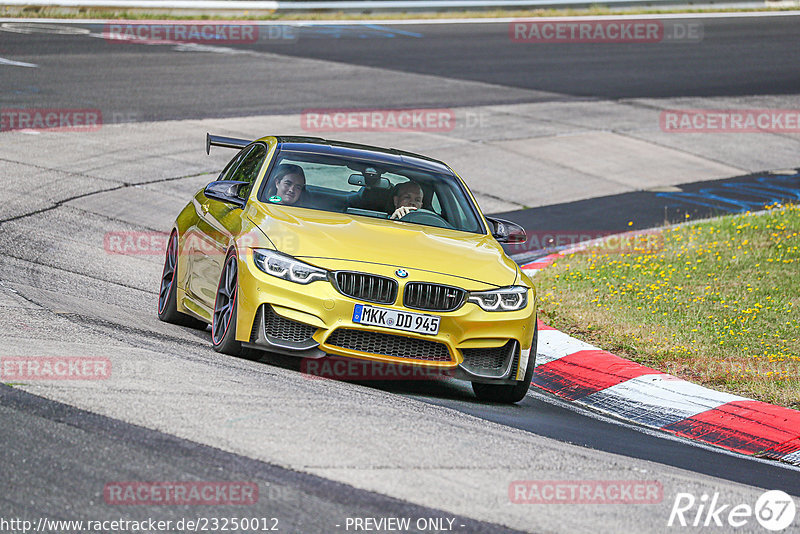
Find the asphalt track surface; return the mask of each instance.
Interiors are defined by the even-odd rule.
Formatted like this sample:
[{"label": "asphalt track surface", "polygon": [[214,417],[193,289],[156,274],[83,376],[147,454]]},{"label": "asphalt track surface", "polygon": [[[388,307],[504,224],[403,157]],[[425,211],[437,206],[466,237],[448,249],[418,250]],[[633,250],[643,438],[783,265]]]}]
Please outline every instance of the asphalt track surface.
[{"label": "asphalt track surface", "polygon": [[387,391],[409,395],[422,401],[441,405],[484,419],[563,441],[607,452],[649,460],[728,480],[769,488],[781,489],[792,495],[799,495],[800,482],[797,471],[783,469],[770,462],[757,461],[737,455],[720,454],[719,450],[700,447],[681,439],[671,440],[658,433],[645,433],[633,425],[625,425],[610,418],[587,417],[587,413],[569,408],[552,395],[536,390],[531,393],[512,410],[506,406],[476,403],[468,386],[453,383],[449,388],[412,383],[401,386],[387,386]]},{"label": "asphalt track surface", "polygon": [[748,211],[758,211],[765,205],[800,201],[800,172],[777,176],[769,173],[755,173],[750,175],[683,184],[673,191],[638,191],[528,209],[494,214],[498,217],[510,220],[529,230],[528,240],[525,244],[506,246],[507,253],[522,263],[552,250],[574,244],[580,241],[633,230],[640,230]]},{"label": "asphalt track surface", "polygon": [[[704,19],[702,47],[690,42],[602,44],[537,44],[511,42],[508,23],[432,25],[315,26],[293,30],[292,39],[266,39],[246,44],[221,44],[219,54],[190,53],[206,45],[184,47],[186,54],[174,54],[170,47],[140,45],[103,40],[104,25],[76,24],[95,36],[0,31],[0,56],[40,65],[40,69],[4,68],[0,86],[4,106],[12,107],[46,103],[50,107],[101,108],[107,116],[131,116],[140,121],[299,112],[311,108],[419,107],[463,106],[577,99],[797,94],[800,83],[800,50],[797,46],[797,16],[747,19]],[[317,71],[291,58],[334,62],[351,67],[377,67],[383,71],[333,70],[321,63]],[[403,82],[396,73],[436,76],[438,80]],[[442,79],[474,84],[445,84]]]},{"label": "asphalt track surface", "polygon": [[[176,524],[183,518],[243,517],[268,518],[267,525],[283,532],[327,532],[345,524],[347,517],[403,517],[448,518],[461,531],[487,533],[515,531],[496,524],[489,524],[408,503],[311,475],[300,473],[140,427],[131,425],[17,391],[0,384],[0,412],[4,423],[0,429],[0,441],[13,447],[3,447],[5,493],[1,502],[3,517],[44,517],[51,520],[118,519],[122,514],[109,513],[98,494],[109,480],[127,473],[137,480],[246,480],[259,486],[257,504],[246,507],[247,515],[242,515],[242,506],[142,506],[124,515],[130,521],[144,521],[153,517]],[[27,463],[25,471],[7,467]],[[69,514],[63,505],[74,505],[75,513]]]},{"label": "asphalt track surface", "polygon": [[[797,17],[705,21],[704,47],[689,48],[679,43],[640,46],[530,45],[509,42],[506,25],[394,26],[377,30],[309,30],[294,43],[238,45],[225,48],[270,53],[269,60],[249,53],[171,54],[157,46],[128,46],[82,35],[0,32],[0,56],[41,65],[41,69],[3,67],[0,88],[3,107],[96,107],[141,121],[294,112],[313,107],[426,106],[481,105],[570,99],[797,94],[800,90],[800,50],[797,46]],[[443,515],[437,511],[279,467],[89,413],[2,386],[0,408],[3,412],[2,443],[14,443],[0,452],[4,466],[2,507],[5,515],[43,515],[70,519],[70,503],[96,500],[102,483],[124,472],[131,480],[199,478],[235,479],[245,473],[275,491],[268,505],[300,531],[330,528],[333,518],[358,515]],[[779,489],[800,496],[798,471],[650,433],[578,410],[546,394],[535,392],[513,407],[477,403],[465,384],[383,383],[369,387],[469,414],[481,419],[596,450],[651,461],[762,488]],[[307,64],[296,65],[292,58],[317,59],[385,69],[385,76],[344,79],[335,91],[314,90],[331,72],[309,73]],[[398,83],[391,71],[435,76],[494,85],[491,92],[484,86],[427,87],[422,92]],[[609,229],[604,213],[621,199],[604,199],[582,203],[578,229]],[[574,204],[507,215],[527,224],[538,224],[536,217],[575,213]],[[500,526],[459,518],[469,532],[499,531]],[[292,370],[296,364],[277,359],[270,363]],[[647,211],[647,217],[660,217],[661,204]],[[95,328],[125,327],[98,322]],[[83,511],[108,512],[100,506]],[[131,514],[146,515],[143,507]],[[186,510],[171,510],[176,517]]]}]

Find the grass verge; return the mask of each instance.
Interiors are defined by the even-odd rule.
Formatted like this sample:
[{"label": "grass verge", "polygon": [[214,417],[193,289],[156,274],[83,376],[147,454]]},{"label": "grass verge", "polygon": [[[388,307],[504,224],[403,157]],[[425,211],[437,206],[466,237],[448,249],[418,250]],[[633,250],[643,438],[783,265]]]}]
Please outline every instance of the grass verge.
[{"label": "grass verge", "polygon": [[697,9],[637,7],[615,8],[596,6],[582,9],[492,9],[469,11],[456,11],[446,10],[435,12],[412,11],[358,12],[325,12],[319,11],[297,12],[285,12],[221,10],[171,10],[125,9],[78,7],[26,6],[2,6],[0,1],[0,17],[129,20],[281,20],[287,21],[361,20],[461,19],[466,18],[525,18],[646,14],[704,13],[765,12],[796,11],[799,6],[785,6],[750,8],[724,8],[706,7]]},{"label": "grass verge", "polygon": [[768,206],[765,212],[740,214],[664,229],[653,234],[637,236],[621,247],[622,239],[563,258],[534,278],[540,296],[541,318],[550,325],[621,356],[705,386],[800,410],[800,206]]}]

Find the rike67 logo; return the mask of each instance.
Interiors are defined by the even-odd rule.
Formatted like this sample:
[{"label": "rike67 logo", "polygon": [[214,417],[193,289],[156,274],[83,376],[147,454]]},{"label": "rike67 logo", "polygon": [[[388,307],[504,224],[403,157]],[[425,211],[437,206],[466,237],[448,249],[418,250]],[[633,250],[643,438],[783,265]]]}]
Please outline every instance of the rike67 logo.
[{"label": "rike67 logo", "polygon": [[697,499],[692,493],[677,493],[667,525],[683,527],[709,527],[742,528],[749,532],[754,528],[753,519],[765,529],[776,532],[781,531],[792,525],[796,515],[796,505],[791,496],[781,490],[773,490],[763,493],[757,500],[755,505],[726,503],[721,500],[718,492],[711,496],[704,494]]}]

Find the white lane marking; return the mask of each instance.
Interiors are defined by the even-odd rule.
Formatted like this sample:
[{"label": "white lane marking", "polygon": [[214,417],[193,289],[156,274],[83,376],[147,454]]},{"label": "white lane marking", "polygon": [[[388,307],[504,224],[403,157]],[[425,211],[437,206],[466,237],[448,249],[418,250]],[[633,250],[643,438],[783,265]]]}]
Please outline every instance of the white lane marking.
[{"label": "white lane marking", "polygon": [[576,339],[564,333],[557,330],[540,330],[539,333],[536,366],[538,366],[561,358],[582,350],[599,350],[597,347]]},{"label": "white lane marking", "polygon": [[196,43],[176,43],[173,50],[181,52],[206,52],[231,55],[251,54],[252,50],[242,49],[238,49],[213,45],[207,45]]},{"label": "white lane marking", "polygon": [[84,35],[89,33],[89,29],[77,28],[60,24],[56,25],[39,23],[23,22],[7,22],[0,25],[0,31],[25,34],[35,34],[40,33],[44,34],[67,35]]},{"label": "white lane marking", "polygon": [[636,377],[592,394],[579,400],[593,408],[651,427],[660,428],[718,407],[729,402],[751,400],[744,397],[716,391],[665,374],[650,374]]},{"label": "white lane marking", "polygon": [[12,60],[0,57],[0,65],[4,65],[24,67],[33,68],[37,68],[40,67],[36,64],[17,61]]},{"label": "white lane marking", "polygon": [[798,465],[800,465],[800,450],[799,450],[792,453],[786,455],[782,457],[783,461]]},{"label": "white lane marking", "polygon": [[[302,20],[284,21],[280,20],[260,21],[248,21],[248,24],[261,26],[280,25],[385,25],[389,24],[398,25],[437,25],[460,24],[504,23],[520,20],[533,20],[547,22],[578,20],[578,21],[612,19],[616,20],[659,19],[691,19],[714,18],[752,18],[800,16],[800,11],[792,11],[734,12],[710,13],[673,13],[630,15],[597,15],[566,17],[542,17],[526,19],[519,17],[441,19],[381,19],[359,20]],[[7,22],[51,23],[66,24],[99,24],[120,23],[119,19],[75,19],[69,20],[55,19],[0,18],[0,23]],[[30,5],[30,0],[24,0],[26,5]],[[147,21],[139,20],[131,23]]]}]

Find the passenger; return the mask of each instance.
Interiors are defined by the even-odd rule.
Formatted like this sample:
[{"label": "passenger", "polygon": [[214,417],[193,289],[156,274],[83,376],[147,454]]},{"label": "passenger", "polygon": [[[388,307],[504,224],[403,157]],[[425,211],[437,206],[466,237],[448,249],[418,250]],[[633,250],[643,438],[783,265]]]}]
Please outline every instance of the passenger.
[{"label": "passenger", "polygon": [[294,164],[280,164],[273,173],[272,184],[268,187],[267,194],[267,198],[269,202],[278,204],[291,205],[297,204],[301,199],[305,190],[306,179],[302,167]]},{"label": "passenger", "polygon": [[413,181],[407,181],[396,186],[396,190],[392,200],[395,211],[388,217],[391,219],[399,219],[410,212],[421,208],[423,203],[423,191],[420,185]]}]

